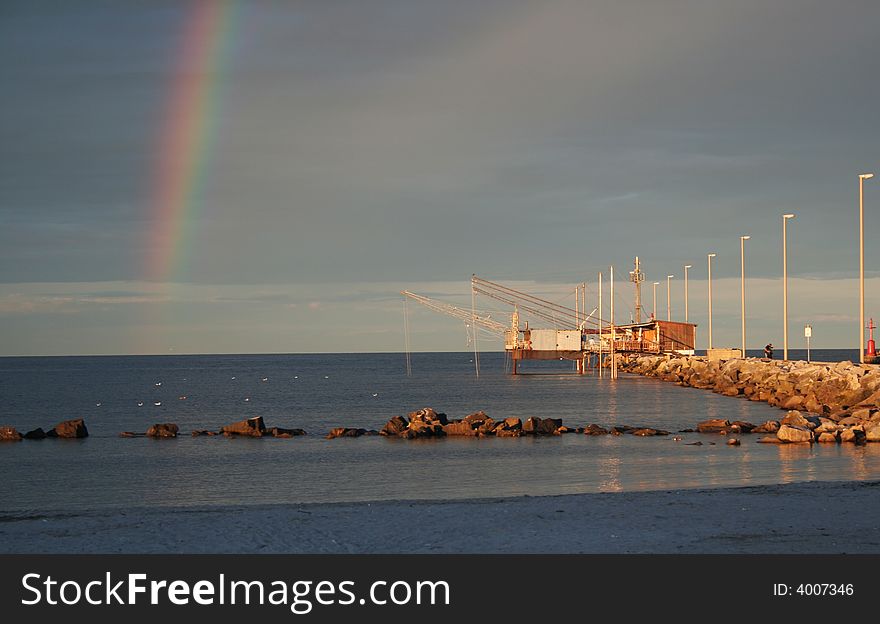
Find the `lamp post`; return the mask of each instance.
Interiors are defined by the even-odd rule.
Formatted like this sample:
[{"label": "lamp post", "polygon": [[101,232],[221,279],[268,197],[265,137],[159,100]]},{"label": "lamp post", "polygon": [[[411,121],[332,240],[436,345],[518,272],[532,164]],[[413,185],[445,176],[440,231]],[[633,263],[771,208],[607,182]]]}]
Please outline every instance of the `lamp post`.
[{"label": "lamp post", "polygon": [[864,181],[873,177],[874,173],[865,173],[859,175],[859,261],[859,293],[860,309],[859,324],[860,328],[859,341],[860,363],[864,363],[864,356],[865,340],[864,333],[865,329],[864,314],[864,231],[863,188]]},{"label": "lamp post", "polygon": [[708,341],[708,349],[711,350],[712,348],[712,293],[711,274],[712,258],[717,256],[714,252],[707,254],[708,268]]},{"label": "lamp post", "polygon": [[670,289],[670,281],[675,275],[667,275],[667,321],[671,321],[671,310]]},{"label": "lamp post", "polygon": [[689,298],[688,293],[688,271],[693,265],[684,265],[684,304],[685,316],[684,318],[685,322],[689,322],[689,307],[688,302]]},{"label": "lamp post", "polygon": [[656,312],[656,287],[661,283],[660,282],[653,282],[653,315],[655,321],[657,317]]},{"label": "lamp post", "polygon": [[783,317],[784,325],[783,330],[784,334],[783,339],[783,360],[788,360],[788,283],[787,260],[787,220],[796,218],[794,213],[783,214],[783,309]]},{"label": "lamp post", "polygon": [[750,239],[750,235],[740,235],[741,247],[741,312],[742,348],[741,354],[744,359],[746,356],[746,327],[745,304],[745,283],[744,242]]}]

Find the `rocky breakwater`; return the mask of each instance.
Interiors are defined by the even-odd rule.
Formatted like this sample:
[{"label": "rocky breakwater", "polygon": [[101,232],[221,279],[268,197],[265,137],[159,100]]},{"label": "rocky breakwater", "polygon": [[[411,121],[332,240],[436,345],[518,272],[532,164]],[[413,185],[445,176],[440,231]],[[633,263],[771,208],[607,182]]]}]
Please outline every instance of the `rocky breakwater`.
[{"label": "rocky breakwater", "polygon": [[15,428],[6,426],[0,427],[0,441],[21,441],[22,439],[35,440],[41,440],[47,438],[84,438],[89,436],[88,431],[83,419],[73,419],[60,422],[56,426],[46,432],[41,428],[34,429],[23,434],[19,433]]},{"label": "rocky breakwater", "polygon": [[880,368],[868,365],[856,365],[847,361],[834,364],[826,364],[750,359],[737,359],[710,361],[704,357],[688,356],[675,357],[659,356],[641,356],[623,364],[622,369],[628,372],[656,377],[685,386],[706,389],[729,396],[741,396],[756,401],[763,401],[786,410],[799,410],[834,419],[846,418],[861,410],[880,411]]},{"label": "rocky breakwater", "polygon": [[563,426],[561,419],[545,418],[529,418],[524,422],[519,418],[509,418],[495,420],[482,411],[470,414],[461,419],[451,420],[445,414],[436,412],[433,408],[425,408],[411,413],[407,416],[393,416],[378,433],[383,436],[408,439],[451,436],[474,437],[518,437],[526,435],[558,435],[573,431]]}]

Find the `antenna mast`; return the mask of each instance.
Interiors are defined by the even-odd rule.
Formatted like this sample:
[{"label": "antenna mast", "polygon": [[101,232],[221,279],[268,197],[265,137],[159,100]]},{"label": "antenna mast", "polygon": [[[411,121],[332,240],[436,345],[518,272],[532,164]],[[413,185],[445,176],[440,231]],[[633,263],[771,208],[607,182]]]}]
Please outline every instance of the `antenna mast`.
[{"label": "antenna mast", "polygon": [[640,263],[637,255],[634,260],[634,270],[629,273],[631,282],[633,282],[635,291],[634,302],[635,323],[637,324],[641,323],[641,312],[642,308],[641,303],[641,284],[645,279],[644,273],[640,269]]}]

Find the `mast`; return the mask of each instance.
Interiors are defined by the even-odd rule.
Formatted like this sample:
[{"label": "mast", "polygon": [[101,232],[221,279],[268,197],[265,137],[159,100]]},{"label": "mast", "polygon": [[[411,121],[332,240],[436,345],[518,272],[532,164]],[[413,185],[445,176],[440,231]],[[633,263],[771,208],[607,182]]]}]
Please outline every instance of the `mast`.
[{"label": "mast", "polygon": [[637,255],[634,260],[634,270],[629,273],[630,277],[630,281],[634,283],[634,305],[635,323],[637,324],[641,323],[641,312],[642,308],[641,303],[641,284],[645,279],[644,273],[640,269],[640,263],[639,258]]}]

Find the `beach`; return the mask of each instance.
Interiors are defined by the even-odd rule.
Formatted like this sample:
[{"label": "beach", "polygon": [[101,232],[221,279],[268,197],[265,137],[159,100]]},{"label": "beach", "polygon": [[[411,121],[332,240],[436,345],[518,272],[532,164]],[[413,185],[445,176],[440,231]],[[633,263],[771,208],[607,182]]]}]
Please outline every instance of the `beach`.
[{"label": "beach", "polygon": [[206,507],[140,508],[58,514],[0,515],[0,550],[4,553],[624,553],[880,553],[880,481],[850,482],[814,482],[713,489],[696,489],[441,501],[398,501]]}]

